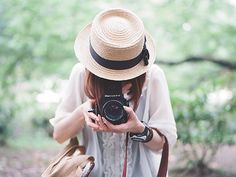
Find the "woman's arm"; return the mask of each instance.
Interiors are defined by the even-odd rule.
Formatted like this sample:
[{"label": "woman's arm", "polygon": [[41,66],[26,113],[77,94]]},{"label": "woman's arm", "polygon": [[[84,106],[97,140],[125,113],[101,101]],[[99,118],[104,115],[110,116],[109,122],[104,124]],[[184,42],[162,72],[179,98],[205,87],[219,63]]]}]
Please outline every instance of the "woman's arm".
[{"label": "woman's arm", "polygon": [[[152,66],[149,89],[147,91],[147,95],[150,97],[147,102],[146,105],[150,105],[148,107],[148,120],[146,116],[145,119],[150,127],[152,127],[156,129],[166,137],[170,146],[173,146],[175,143],[177,138],[176,125],[172,108],[170,99],[168,86],[167,81],[165,77],[165,75],[162,69],[156,65]],[[164,143],[164,139],[163,137],[163,141]]]},{"label": "woman's arm", "polygon": [[56,141],[60,143],[62,143],[68,139],[75,136],[81,130],[84,125],[83,107],[87,106],[88,101],[84,103],[83,102],[84,94],[83,90],[84,84],[84,78],[85,70],[82,64],[78,63],[72,69],[68,83],[63,93],[61,102],[60,103],[57,108],[54,118],[50,119],[50,123],[53,125],[54,129],[53,136]]},{"label": "woman's arm", "polygon": [[153,137],[149,142],[145,143],[144,144],[151,149],[155,151],[158,151],[162,149],[165,142],[165,141],[164,137],[161,137],[154,129],[153,131]]},{"label": "woman's arm", "polygon": [[61,120],[54,125],[53,137],[58,143],[62,143],[68,139],[72,137],[76,136],[77,133],[83,128],[85,121],[83,114],[83,110],[82,105],[81,105],[70,114],[69,117],[66,118]]}]

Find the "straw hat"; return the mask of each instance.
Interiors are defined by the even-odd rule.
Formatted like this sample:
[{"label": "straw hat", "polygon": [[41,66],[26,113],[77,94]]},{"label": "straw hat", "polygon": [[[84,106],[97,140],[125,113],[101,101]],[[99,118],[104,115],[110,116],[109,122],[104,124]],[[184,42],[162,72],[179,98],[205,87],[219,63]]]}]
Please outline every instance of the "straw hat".
[{"label": "straw hat", "polygon": [[102,78],[118,81],[132,79],[146,72],[154,62],[156,53],[154,43],[150,35],[145,30],[142,21],[132,12],[125,9],[109,9],[99,13],[94,19],[92,23],[88,25],[77,35],[74,46],[75,54],[82,64],[92,73]]}]

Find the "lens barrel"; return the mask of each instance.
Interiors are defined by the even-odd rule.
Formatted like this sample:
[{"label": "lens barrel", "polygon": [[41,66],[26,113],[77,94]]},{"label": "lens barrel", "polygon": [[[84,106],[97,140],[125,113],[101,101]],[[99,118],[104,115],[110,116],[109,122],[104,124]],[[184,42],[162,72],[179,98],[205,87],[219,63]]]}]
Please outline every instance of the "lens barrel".
[{"label": "lens barrel", "polygon": [[123,107],[123,106],[122,102],[121,102],[117,100],[110,100],[106,102],[103,106],[103,113],[106,119],[112,123],[116,125],[119,124],[127,122],[127,114]]}]

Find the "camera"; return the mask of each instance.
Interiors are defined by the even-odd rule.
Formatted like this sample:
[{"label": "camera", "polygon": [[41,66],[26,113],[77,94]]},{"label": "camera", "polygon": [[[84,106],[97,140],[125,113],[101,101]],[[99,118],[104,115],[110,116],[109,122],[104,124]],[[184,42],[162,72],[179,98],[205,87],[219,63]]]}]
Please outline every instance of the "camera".
[{"label": "camera", "polygon": [[128,100],[125,99],[123,95],[124,94],[106,94],[101,98],[99,106],[97,105],[95,105],[94,109],[88,112],[92,112],[97,115],[99,114],[107,120],[113,124],[116,125],[120,124],[125,123],[127,122],[128,118],[127,114],[123,107],[124,106],[128,106],[129,104]]}]

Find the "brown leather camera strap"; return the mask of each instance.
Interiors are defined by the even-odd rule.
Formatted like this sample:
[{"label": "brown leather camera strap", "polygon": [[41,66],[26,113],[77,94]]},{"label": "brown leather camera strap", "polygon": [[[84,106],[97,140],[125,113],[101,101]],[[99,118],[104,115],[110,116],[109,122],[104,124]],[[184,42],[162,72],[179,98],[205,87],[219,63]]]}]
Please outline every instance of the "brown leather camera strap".
[{"label": "brown leather camera strap", "polygon": [[128,148],[128,141],[129,137],[128,139],[128,133],[126,133],[125,148],[125,156],[123,170],[122,177],[126,177],[127,175],[127,162]]},{"label": "brown leather camera strap", "polygon": [[167,175],[168,168],[169,152],[169,146],[167,138],[157,129],[155,128],[151,128],[154,130],[161,136],[159,137],[164,137],[165,141],[163,147],[161,159],[159,169],[157,176],[158,177],[166,177]]},{"label": "brown leather camera strap", "polygon": [[[165,141],[164,145],[163,146],[162,154],[160,163],[159,170],[157,176],[158,177],[165,177],[167,176],[168,164],[169,148],[168,141],[166,137],[158,130],[155,128],[151,128],[154,130],[162,137],[164,137]],[[127,173],[127,164],[128,148],[128,132],[126,135],[125,145],[126,143],[125,152],[125,156],[123,170],[122,177],[126,177]]]}]

